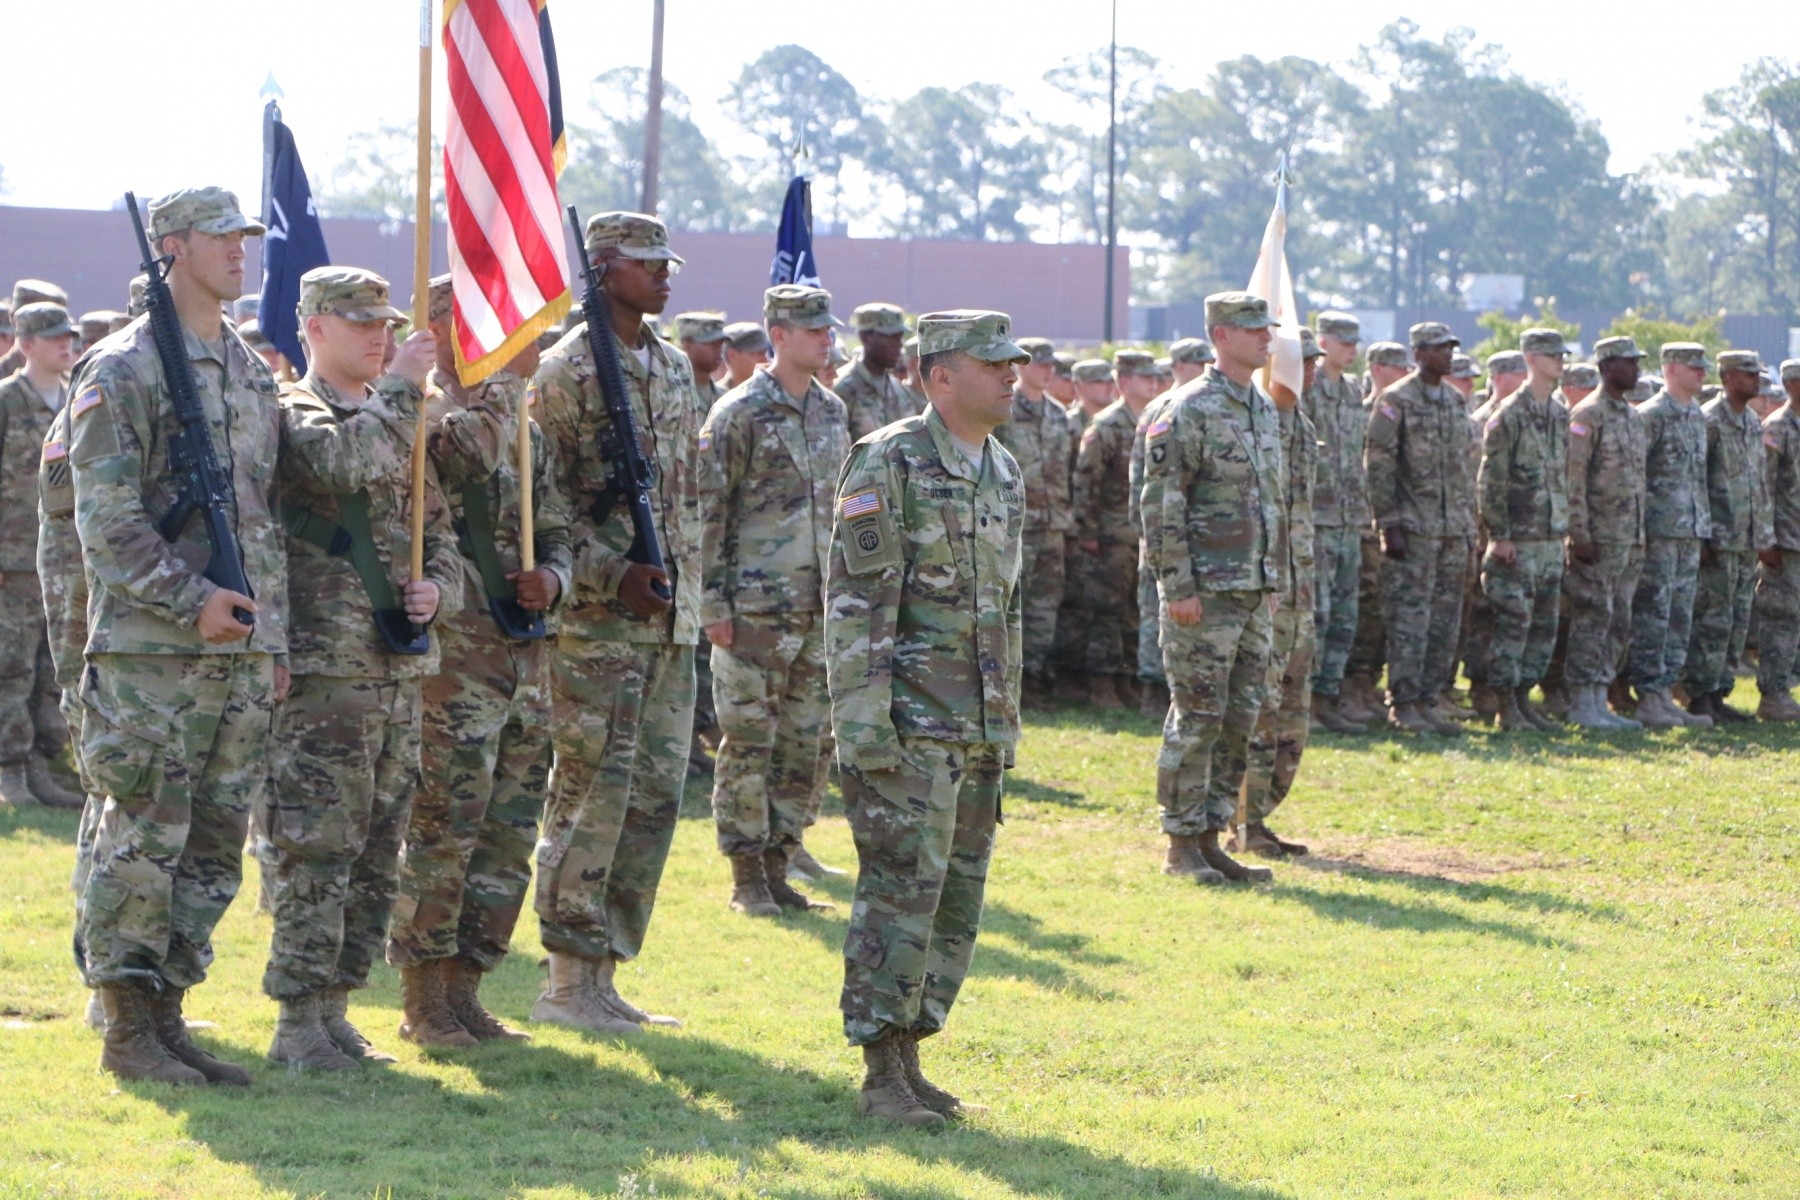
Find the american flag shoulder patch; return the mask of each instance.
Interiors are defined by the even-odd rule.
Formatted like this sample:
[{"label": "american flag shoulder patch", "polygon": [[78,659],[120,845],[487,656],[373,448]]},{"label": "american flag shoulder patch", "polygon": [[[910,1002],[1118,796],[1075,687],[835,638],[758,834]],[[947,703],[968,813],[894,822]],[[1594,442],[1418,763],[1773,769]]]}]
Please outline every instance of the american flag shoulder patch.
[{"label": "american flag shoulder patch", "polygon": [[1779,449],[1780,445],[1780,440],[1778,436],[1772,433],[1766,433],[1762,436],[1765,447],[1772,449]]},{"label": "american flag shoulder patch", "polygon": [[702,451],[709,451],[712,443],[712,435],[708,432],[704,432],[700,434],[698,441],[698,448]]},{"label": "american flag shoulder patch", "polygon": [[1569,427],[1570,436],[1585,437],[1590,433],[1589,427],[1585,424],[1578,422],[1572,422]]},{"label": "american flag shoulder patch", "polygon": [[67,450],[65,442],[61,438],[45,442],[42,455],[42,461],[46,463],[62,460],[67,457]]},{"label": "american flag shoulder patch", "polygon": [[1496,428],[1501,422],[1501,418],[1497,415],[1489,418],[1484,427],[1484,432],[1489,432]]},{"label": "american flag shoulder patch", "polygon": [[844,498],[840,506],[840,511],[843,518],[849,519],[867,515],[881,511],[882,503],[879,492],[873,488]]},{"label": "american flag shoulder patch", "polygon": [[1168,433],[1172,427],[1170,420],[1162,419],[1151,424],[1146,430],[1146,438],[1154,438]]},{"label": "american flag shoulder patch", "polygon": [[1379,412],[1389,420],[1399,420],[1399,411],[1390,403],[1383,401],[1379,406]]},{"label": "american flag shoulder patch", "polygon": [[72,403],[71,413],[72,417],[79,417],[103,403],[104,398],[100,389],[96,384],[83,390]]}]

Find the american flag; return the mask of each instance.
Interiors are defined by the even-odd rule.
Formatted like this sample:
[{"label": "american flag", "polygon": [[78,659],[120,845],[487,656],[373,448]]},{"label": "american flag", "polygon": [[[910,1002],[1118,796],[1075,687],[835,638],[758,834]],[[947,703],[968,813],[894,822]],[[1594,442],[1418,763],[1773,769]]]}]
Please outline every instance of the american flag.
[{"label": "american flag", "polygon": [[841,515],[845,518],[853,518],[880,511],[881,505],[879,493],[873,489],[845,498],[841,504]]},{"label": "american flag", "polygon": [[494,373],[566,313],[571,300],[557,188],[564,152],[558,77],[545,0],[445,0],[442,25],[450,98],[444,157],[456,359],[461,380],[470,385]]}]

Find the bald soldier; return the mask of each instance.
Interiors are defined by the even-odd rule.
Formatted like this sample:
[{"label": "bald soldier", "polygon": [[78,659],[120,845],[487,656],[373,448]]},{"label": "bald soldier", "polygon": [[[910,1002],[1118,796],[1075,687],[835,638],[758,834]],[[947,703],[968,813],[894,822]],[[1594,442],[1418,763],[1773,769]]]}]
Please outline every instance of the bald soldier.
[{"label": "bald soldier", "polygon": [[1356,358],[1361,338],[1360,323],[1349,313],[1327,311],[1317,318],[1318,357],[1312,382],[1299,406],[1318,436],[1319,450],[1312,506],[1317,583],[1315,591],[1315,649],[1311,689],[1313,718],[1327,731],[1342,734],[1365,734],[1366,726],[1342,713],[1340,695],[1357,623],[1362,537],[1370,522],[1362,459],[1368,420],[1357,385],[1348,373]]},{"label": "bald soldier", "polygon": [[1019,342],[1031,359],[1017,371],[1013,416],[994,435],[1018,463],[1023,474],[1027,508],[1024,538],[1022,588],[1024,598],[1023,696],[1027,706],[1047,704],[1051,695],[1050,658],[1055,644],[1056,620],[1065,587],[1065,539],[1074,529],[1070,481],[1071,439],[1069,422],[1061,406],[1048,396],[1044,388],[1054,370],[1054,348],[1046,338],[1024,338]]},{"label": "bald soldier", "polygon": [[861,349],[833,389],[847,408],[849,419],[849,440],[852,444],[877,429],[917,412],[912,396],[893,373],[901,364],[906,328],[904,313],[896,304],[873,302],[859,306],[852,312],[850,324]]}]

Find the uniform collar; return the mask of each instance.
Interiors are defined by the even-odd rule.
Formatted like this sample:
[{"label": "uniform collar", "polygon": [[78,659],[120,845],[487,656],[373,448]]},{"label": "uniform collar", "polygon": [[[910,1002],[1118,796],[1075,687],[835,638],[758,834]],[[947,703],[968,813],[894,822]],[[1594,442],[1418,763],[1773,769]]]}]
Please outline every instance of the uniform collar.
[{"label": "uniform collar", "polygon": [[[981,481],[975,469],[955,446],[946,425],[934,405],[928,405],[926,415],[926,428],[930,433],[941,464],[951,474],[977,484]],[[996,443],[991,434],[983,442],[983,472],[994,469]]]}]

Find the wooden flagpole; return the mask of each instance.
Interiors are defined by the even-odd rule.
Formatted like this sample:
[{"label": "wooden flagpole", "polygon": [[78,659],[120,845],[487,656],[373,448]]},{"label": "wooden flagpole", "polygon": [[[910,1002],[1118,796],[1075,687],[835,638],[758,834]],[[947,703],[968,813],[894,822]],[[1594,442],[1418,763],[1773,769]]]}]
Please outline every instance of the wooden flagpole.
[{"label": "wooden flagpole", "polygon": [[516,444],[520,522],[520,565],[522,572],[535,570],[533,474],[532,463],[530,399],[533,394],[529,386],[519,402],[516,420]]},{"label": "wooden flagpole", "polygon": [[[415,331],[429,328],[429,288],[431,240],[431,120],[432,48],[434,37],[432,0],[420,0],[416,194],[415,198],[414,299],[412,322]],[[416,582],[424,580],[424,538],[426,462],[425,410],[421,405],[412,448],[410,580]]]}]

